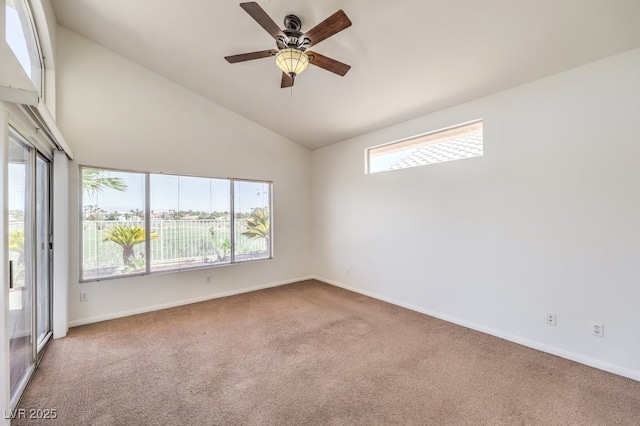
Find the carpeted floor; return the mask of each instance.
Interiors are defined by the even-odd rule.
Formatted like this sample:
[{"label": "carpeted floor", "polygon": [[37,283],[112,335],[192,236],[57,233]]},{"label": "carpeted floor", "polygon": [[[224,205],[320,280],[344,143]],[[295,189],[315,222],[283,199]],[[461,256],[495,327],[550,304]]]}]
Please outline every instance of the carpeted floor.
[{"label": "carpeted floor", "polygon": [[19,407],[26,410],[56,410],[56,420],[14,420],[11,424],[108,425],[486,425],[506,424],[529,425],[640,425],[640,381],[639,383],[315,281],[307,281],[285,286],[71,329],[68,337],[52,342]]}]

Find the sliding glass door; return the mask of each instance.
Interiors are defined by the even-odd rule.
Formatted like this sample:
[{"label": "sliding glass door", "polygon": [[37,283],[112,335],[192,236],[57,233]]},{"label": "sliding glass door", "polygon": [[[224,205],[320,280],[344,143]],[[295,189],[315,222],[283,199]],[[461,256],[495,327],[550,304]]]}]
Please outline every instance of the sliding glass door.
[{"label": "sliding glass door", "polygon": [[9,135],[8,158],[8,178],[9,270],[10,274],[9,287],[9,299],[10,379],[11,407],[15,406],[33,371],[39,354],[51,336],[51,327],[50,232],[50,163],[45,157],[36,152],[19,133],[10,128]]},{"label": "sliding glass door", "polygon": [[33,272],[34,268],[33,259],[32,229],[29,225],[33,210],[31,199],[31,191],[33,170],[31,164],[32,148],[22,143],[15,133],[11,132],[9,144],[9,158],[8,173],[9,177],[8,196],[9,231],[9,269],[10,273],[9,292],[9,328],[10,350],[10,388],[12,403],[23,390],[35,364],[33,344]]}]

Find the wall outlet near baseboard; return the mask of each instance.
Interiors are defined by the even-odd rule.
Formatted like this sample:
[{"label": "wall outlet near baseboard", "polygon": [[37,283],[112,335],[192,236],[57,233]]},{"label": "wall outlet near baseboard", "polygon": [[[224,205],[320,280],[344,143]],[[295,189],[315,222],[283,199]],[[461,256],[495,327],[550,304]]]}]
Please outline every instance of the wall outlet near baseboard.
[{"label": "wall outlet near baseboard", "polygon": [[84,302],[88,301],[88,296],[87,292],[80,292],[80,301],[82,302]]},{"label": "wall outlet near baseboard", "polygon": [[546,321],[547,325],[554,326],[556,326],[556,314],[554,313],[547,313],[546,316]]},{"label": "wall outlet near baseboard", "polygon": [[205,281],[206,283],[210,283],[212,282],[211,275],[206,275],[205,277]]},{"label": "wall outlet near baseboard", "polygon": [[602,337],[604,336],[604,331],[603,324],[601,323],[592,322],[591,327],[591,333],[593,336]]}]

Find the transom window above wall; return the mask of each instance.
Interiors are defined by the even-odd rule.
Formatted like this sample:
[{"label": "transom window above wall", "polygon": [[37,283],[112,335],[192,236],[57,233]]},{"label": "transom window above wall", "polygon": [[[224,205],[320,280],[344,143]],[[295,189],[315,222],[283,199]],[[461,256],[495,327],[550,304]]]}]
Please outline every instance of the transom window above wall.
[{"label": "transom window above wall", "polygon": [[177,271],[271,258],[271,182],[236,179],[225,179],[123,171],[81,167],[82,190],[81,233],[81,281],[88,281],[132,275]]},{"label": "transom window above wall", "polygon": [[22,67],[33,83],[36,90],[42,94],[42,75],[43,63],[37,35],[32,15],[26,0],[6,0],[5,7],[5,40],[17,58]]},{"label": "transom window above wall", "polygon": [[483,121],[479,120],[436,131],[366,149],[366,173],[374,173],[395,170],[475,157],[483,155]]}]

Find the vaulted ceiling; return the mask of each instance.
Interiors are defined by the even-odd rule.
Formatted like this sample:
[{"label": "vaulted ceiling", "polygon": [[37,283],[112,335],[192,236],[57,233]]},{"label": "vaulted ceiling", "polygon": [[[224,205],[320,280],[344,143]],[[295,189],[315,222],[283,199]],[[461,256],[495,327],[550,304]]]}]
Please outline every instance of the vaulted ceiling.
[{"label": "vaulted ceiling", "polygon": [[200,0],[52,0],[59,24],[222,106],[291,140],[313,149],[324,146],[501,90],[531,81],[640,46],[640,0],[391,0],[267,0],[257,2],[277,24],[282,26],[286,14],[295,14],[302,19],[302,31],[308,30],[339,9],[343,9],[353,22],[352,26],[315,46],[312,50],[353,66],[345,78],[312,66],[298,77],[292,90],[280,88],[281,74],[272,57],[230,65],[223,58],[229,55],[275,48],[274,39],[234,1]]}]

